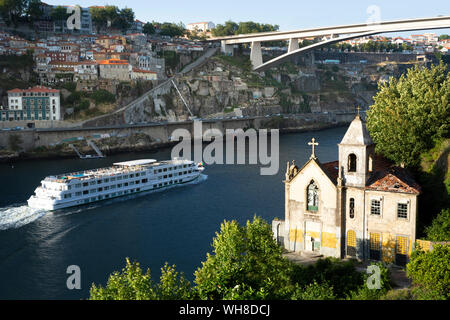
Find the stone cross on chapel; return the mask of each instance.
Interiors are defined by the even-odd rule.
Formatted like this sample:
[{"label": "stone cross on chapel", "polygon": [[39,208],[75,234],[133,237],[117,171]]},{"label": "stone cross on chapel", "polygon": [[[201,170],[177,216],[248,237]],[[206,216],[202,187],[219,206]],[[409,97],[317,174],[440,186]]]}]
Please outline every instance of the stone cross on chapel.
[{"label": "stone cross on chapel", "polygon": [[312,146],[312,152],[311,159],[316,159],[315,150],[315,146],[317,146],[320,144],[316,142],[315,138],[312,138],[312,142],[309,142],[308,145]]}]

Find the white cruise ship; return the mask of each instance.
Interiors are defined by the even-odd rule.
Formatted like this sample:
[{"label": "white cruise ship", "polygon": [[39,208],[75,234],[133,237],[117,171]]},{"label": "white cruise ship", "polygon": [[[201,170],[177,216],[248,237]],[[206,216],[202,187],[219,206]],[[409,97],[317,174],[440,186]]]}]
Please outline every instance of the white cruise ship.
[{"label": "white cruise ship", "polygon": [[203,164],[196,164],[192,161],[176,158],[172,160],[159,162],[147,159],[116,163],[111,167],[47,177],[42,181],[40,186],[35,190],[35,194],[28,201],[29,207],[38,209],[53,210],[82,205],[147,191],[162,189],[191,182],[199,178],[204,169]]}]

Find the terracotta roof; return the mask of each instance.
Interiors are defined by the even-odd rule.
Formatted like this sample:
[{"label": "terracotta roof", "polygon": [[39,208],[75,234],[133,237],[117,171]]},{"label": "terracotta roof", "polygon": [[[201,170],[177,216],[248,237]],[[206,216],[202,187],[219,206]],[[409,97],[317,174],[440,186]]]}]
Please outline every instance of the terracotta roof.
[{"label": "terracotta roof", "polygon": [[325,164],[319,163],[321,168],[325,172],[332,182],[336,184],[337,182],[339,166],[339,161],[333,161],[335,162],[323,163]]},{"label": "terracotta roof", "polygon": [[126,60],[113,59],[109,59],[107,60],[102,60],[98,63],[101,65],[121,65],[128,64],[128,61]]},{"label": "terracotta roof", "polygon": [[418,194],[422,193],[420,187],[411,176],[407,170],[403,168],[393,166],[386,170],[377,171],[373,173],[367,184],[367,189],[375,190],[380,191],[388,191]]},{"label": "terracotta roof", "polygon": [[32,92],[44,92],[55,93],[59,93],[59,90],[53,89],[47,87],[41,86],[35,86],[35,87],[22,90],[17,88],[15,89],[9,90],[8,93],[15,93]]},{"label": "terracotta roof", "polygon": [[152,71],[145,70],[136,68],[133,68],[132,70],[133,72],[142,73],[149,73],[156,74],[156,72]]},{"label": "terracotta roof", "polygon": [[[406,169],[395,166],[388,160],[380,156],[376,156],[374,160],[374,169],[366,184],[366,188],[371,190],[400,192],[416,194],[421,194],[421,188],[417,182],[413,179],[411,175]],[[337,161],[320,164],[322,169],[327,175],[333,183],[337,184],[337,180],[339,171],[339,162]]]}]

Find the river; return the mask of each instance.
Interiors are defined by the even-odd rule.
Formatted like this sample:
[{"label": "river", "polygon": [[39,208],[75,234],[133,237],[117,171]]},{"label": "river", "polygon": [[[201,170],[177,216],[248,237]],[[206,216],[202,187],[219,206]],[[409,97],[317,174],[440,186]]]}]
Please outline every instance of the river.
[{"label": "river", "polygon": [[[240,223],[244,223],[256,214],[270,222],[276,217],[284,218],[284,188],[283,181],[287,161],[295,160],[300,167],[308,160],[312,150],[307,144],[314,136],[319,143],[315,153],[321,162],[335,161],[339,155],[337,146],[347,129],[343,127],[314,132],[280,135],[280,170],[276,176],[260,176],[260,165],[211,165],[206,167],[204,179],[198,183],[128,199],[119,199],[90,206],[62,210],[53,213],[29,209],[25,203],[44,176],[108,166],[115,162],[146,158],[165,160],[170,158],[170,148],[151,153],[131,153],[112,156],[104,159],[88,160],[75,159],[23,161],[10,165],[0,163],[0,299],[87,299],[92,282],[104,285],[110,273],[124,268],[126,256],[138,261],[144,269],[150,268],[154,280],[158,280],[161,268],[165,262],[173,264],[192,281],[194,272],[206,258],[206,253],[211,251],[212,240],[224,220],[236,220]],[[67,266],[78,265],[81,271],[81,290],[67,290]]]}]

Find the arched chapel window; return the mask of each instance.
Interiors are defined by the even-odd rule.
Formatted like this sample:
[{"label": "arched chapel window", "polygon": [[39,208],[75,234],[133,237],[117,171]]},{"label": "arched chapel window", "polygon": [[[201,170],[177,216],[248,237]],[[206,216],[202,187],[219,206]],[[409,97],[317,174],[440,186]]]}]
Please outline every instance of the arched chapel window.
[{"label": "arched chapel window", "polygon": [[351,219],[353,219],[355,214],[355,200],[354,198],[350,198],[349,205],[349,215]]},{"label": "arched chapel window", "polygon": [[348,158],[348,172],[356,172],[357,170],[357,158],[355,154],[350,154]]},{"label": "arched chapel window", "polygon": [[369,163],[368,170],[369,172],[373,172],[373,168],[374,164],[373,156],[371,154],[369,157]]},{"label": "arched chapel window", "polygon": [[318,200],[319,202],[318,190],[319,190],[317,186],[314,181],[313,182],[312,180],[307,189],[307,210],[310,211],[317,212],[318,210]]}]

